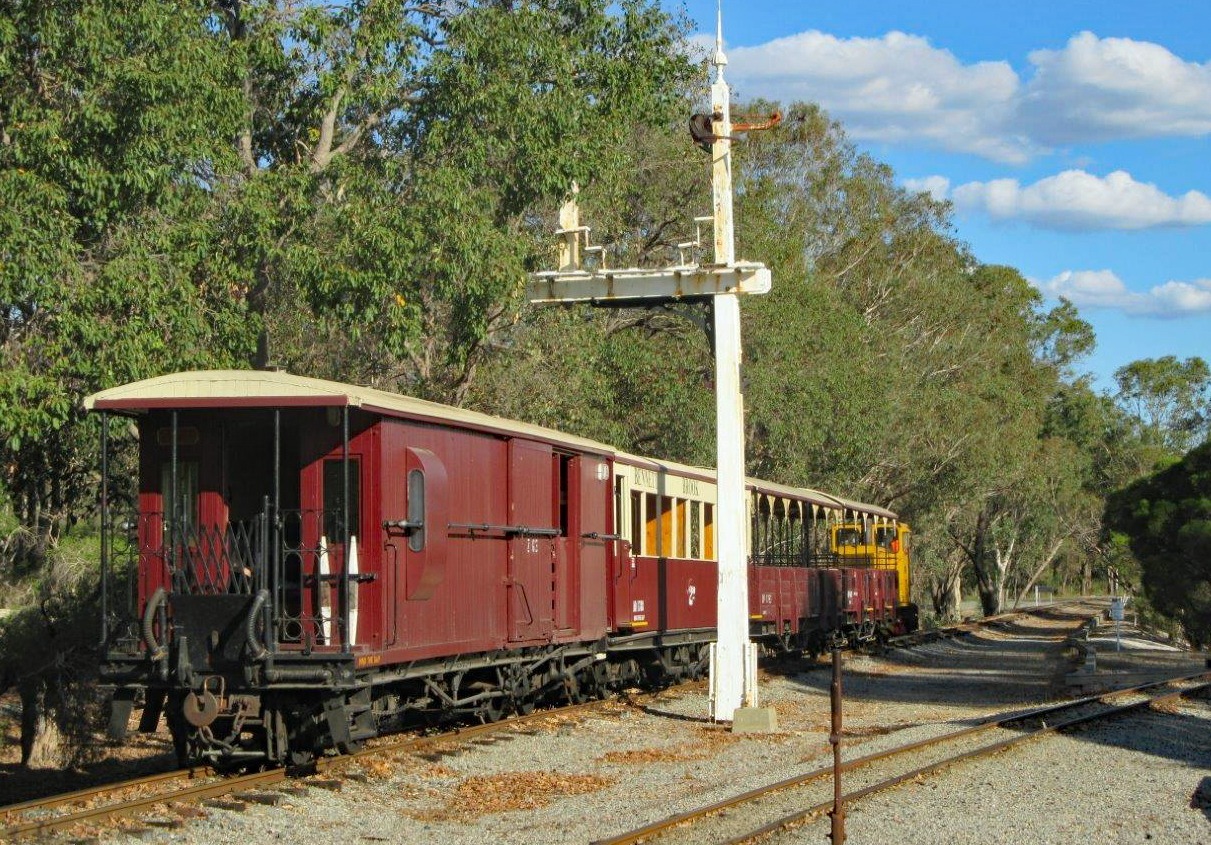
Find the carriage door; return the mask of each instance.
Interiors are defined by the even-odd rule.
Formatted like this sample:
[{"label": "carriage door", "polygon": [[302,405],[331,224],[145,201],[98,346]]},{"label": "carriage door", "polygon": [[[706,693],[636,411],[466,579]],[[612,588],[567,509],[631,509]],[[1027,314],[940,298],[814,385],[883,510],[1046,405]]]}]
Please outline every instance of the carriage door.
[{"label": "carriage door", "polygon": [[555,507],[559,497],[558,472],[553,472],[553,453],[549,445],[513,439],[509,441],[509,551],[507,576],[509,639],[513,641],[550,640],[553,634],[555,597],[557,513]]},{"label": "carriage door", "polygon": [[578,547],[578,591],[580,635],[584,640],[603,636],[607,626],[607,591],[612,582],[609,576],[610,552],[620,554],[620,543],[612,543],[610,538],[617,530],[611,524],[612,495],[610,466],[604,458],[585,456],[575,458],[572,463],[572,488],[578,499],[570,540]]}]

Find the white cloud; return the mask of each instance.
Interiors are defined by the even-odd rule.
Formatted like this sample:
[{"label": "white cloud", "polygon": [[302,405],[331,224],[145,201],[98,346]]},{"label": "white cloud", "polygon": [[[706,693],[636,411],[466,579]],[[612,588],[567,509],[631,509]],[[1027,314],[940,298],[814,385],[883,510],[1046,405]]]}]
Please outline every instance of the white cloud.
[{"label": "white cloud", "polygon": [[1032,69],[1025,83],[1005,60],[963,64],[950,51],[936,48],[923,37],[893,31],[879,38],[841,38],[813,30],[755,46],[729,50],[727,75],[743,98],[763,97],[785,101],[808,100],[821,103],[857,139],[893,143],[916,142],[1008,163],[1019,163],[1056,145],[1126,138],[1211,135],[1211,63],[1187,62],[1158,44],[1121,38],[1101,38],[1090,32],[1077,33],[1062,49],[1033,51],[1028,58]]},{"label": "white cloud", "polygon": [[1211,65],[1183,61],[1161,45],[1124,38],[1100,39],[1089,31],[1073,36],[1062,50],[1037,50],[1028,56],[1036,72],[1022,93],[1017,114],[1020,124],[1031,137],[1047,145],[1160,136],[1199,136],[1211,133]]},{"label": "white cloud", "polygon": [[1035,283],[1043,292],[1052,296],[1066,298],[1079,308],[1100,308],[1120,310],[1128,314],[1166,318],[1174,318],[1211,312],[1211,279],[1199,279],[1191,282],[1169,281],[1144,293],[1133,291],[1111,270],[1092,271],[1066,271],[1045,282]]},{"label": "white cloud", "polygon": [[840,38],[817,31],[809,31],[756,46],[728,50],[729,65],[726,73],[742,97],[762,96],[788,102],[800,100],[816,101],[845,123],[847,131],[856,138],[888,142],[925,140],[944,148],[972,153],[999,161],[1020,162],[1028,157],[1029,144],[1005,132],[1005,122],[1012,112],[1019,92],[1019,78],[1006,61],[963,64],[950,52],[932,47],[926,38],[893,31],[879,38]]},{"label": "white cloud", "polygon": [[[950,197],[960,211],[985,213],[995,220],[1022,220],[1041,227],[1069,230],[1095,230],[1108,229],[1129,230],[1168,226],[1195,226],[1211,223],[1211,198],[1196,190],[1177,196],[1168,195],[1151,183],[1138,182],[1129,173],[1119,170],[1102,177],[1080,170],[1068,170],[1026,186],[1013,179],[1003,179],[986,182],[971,182],[956,186],[942,197]],[[935,176],[905,182],[906,188],[931,190],[937,197],[936,187],[948,180]]]},{"label": "white cloud", "polygon": [[929,193],[935,199],[941,201],[949,198],[950,190],[950,182],[948,178],[937,175],[914,179],[903,179],[903,187],[910,192],[920,192]]}]

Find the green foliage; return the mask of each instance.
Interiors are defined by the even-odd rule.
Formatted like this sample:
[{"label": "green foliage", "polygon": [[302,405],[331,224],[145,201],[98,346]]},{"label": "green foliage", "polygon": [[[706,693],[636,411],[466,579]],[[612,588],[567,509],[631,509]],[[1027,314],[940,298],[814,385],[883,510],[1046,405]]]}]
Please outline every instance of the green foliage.
[{"label": "green foliage", "polygon": [[1172,355],[1155,359],[1143,359],[1131,363],[1115,371],[1115,379],[1119,387],[1118,402],[1135,419],[1139,438],[1148,445],[1167,450],[1174,455],[1179,455],[1206,439],[1211,421],[1211,369],[1201,357],[1191,357],[1182,362]]},{"label": "green foliage", "polygon": [[1179,462],[1114,494],[1107,502],[1106,523],[1110,530],[1122,533],[1141,566],[1143,587],[1155,609],[1178,620],[1195,647],[1211,644],[1211,443],[1206,443],[1190,452]]},{"label": "green foliage", "polygon": [[96,424],[83,421],[78,400],[90,390],[173,368],[222,361],[237,340],[216,337],[215,326],[238,329],[238,322],[221,316],[231,307],[223,298],[193,284],[195,270],[208,254],[208,231],[199,221],[209,200],[210,179],[224,161],[238,101],[232,96],[220,46],[206,23],[206,4],[149,2],[126,4],[93,0],[83,3],[10,3],[0,15],[0,74],[0,415],[0,473],[26,533],[6,557],[38,566],[69,522],[88,512],[95,475]]},{"label": "green foliage", "polygon": [[526,235],[537,208],[560,197],[573,177],[587,184],[619,163],[622,136],[634,116],[666,121],[678,84],[690,71],[678,48],[684,31],[649,1],[412,4],[401,0],[357,0],[347,3],[205,0],[45,2],[15,0],[0,7],[0,479],[25,530],[0,563],[36,569],[69,525],[89,515],[95,498],[97,425],[83,418],[79,399],[100,388],[177,369],[275,362],[304,373],[340,377],[458,402],[464,396],[497,331],[516,317],[525,270],[534,263],[534,242]]}]

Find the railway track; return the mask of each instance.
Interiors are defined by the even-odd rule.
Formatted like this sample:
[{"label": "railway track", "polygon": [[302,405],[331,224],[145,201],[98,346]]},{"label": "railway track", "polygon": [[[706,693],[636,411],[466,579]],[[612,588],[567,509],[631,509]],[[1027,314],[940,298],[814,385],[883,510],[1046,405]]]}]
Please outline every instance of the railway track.
[{"label": "railway track", "polygon": [[[1094,722],[1188,696],[1211,687],[1211,671],[1134,686],[1049,706],[998,714],[967,727],[843,762],[843,784],[849,791],[842,797],[846,806],[909,781],[917,780],[963,761],[996,753],[1054,732]],[[766,837],[826,813],[833,807],[831,765],[767,785],[592,843],[596,845],[627,845],[643,842],[737,845]]]},{"label": "railway track", "polygon": [[885,645],[894,648],[909,648],[942,640],[953,639],[971,635],[982,629],[1008,623],[1020,618],[1040,613],[1056,613],[1083,606],[1077,602],[1069,601],[1061,601],[1043,605],[1018,608],[993,616],[969,620],[938,628],[921,629],[910,633],[890,638]]},{"label": "railway track", "polygon": [[245,802],[275,803],[273,795],[262,791],[280,787],[284,782],[311,775],[340,775],[344,769],[360,760],[401,752],[412,752],[443,743],[466,741],[557,716],[566,716],[599,708],[604,703],[595,701],[510,718],[496,722],[460,728],[439,734],[390,738],[360,751],[341,756],[322,758],[308,766],[297,770],[275,769],[238,776],[225,776],[208,769],[183,769],[151,775],[1,807],[0,815],[3,825],[0,842],[73,829],[81,825],[93,825],[110,820],[135,817],[159,812],[166,803],[188,804],[229,796]]},{"label": "railway track", "polygon": [[[0,840],[8,840],[70,829],[79,825],[94,825],[120,817],[133,818],[153,814],[166,823],[181,813],[165,806],[170,802],[176,807],[229,796],[245,802],[273,797],[259,792],[272,793],[283,788],[284,781],[294,779],[297,785],[300,771],[288,772],[278,769],[239,777],[221,776],[209,770],[179,770],[8,806],[0,807]],[[399,737],[377,741],[373,748],[351,755],[321,759],[308,771],[320,775],[339,775],[339,770],[361,759],[396,752],[410,752],[441,742],[469,740],[554,714],[568,714],[598,705],[593,703],[576,706],[426,737]],[[969,623],[949,636],[962,635],[976,629],[977,624]]]}]

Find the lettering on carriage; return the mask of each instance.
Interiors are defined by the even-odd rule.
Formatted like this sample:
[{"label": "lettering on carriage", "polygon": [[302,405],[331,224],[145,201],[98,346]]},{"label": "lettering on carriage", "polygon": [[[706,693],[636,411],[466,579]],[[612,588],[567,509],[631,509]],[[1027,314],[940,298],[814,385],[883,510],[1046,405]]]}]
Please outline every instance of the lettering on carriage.
[{"label": "lettering on carriage", "polygon": [[692,581],[688,584],[687,591],[687,599],[688,605],[692,607],[695,603],[696,597],[696,586]]},{"label": "lettering on carriage", "polygon": [[657,472],[636,467],[634,470],[634,480],[635,486],[655,489],[658,483]]},{"label": "lettering on carriage", "polygon": [[682,481],[682,492],[687,495],[694,496],[699,496],[700,494],[698,481],[693,479],[683,478]]}]

